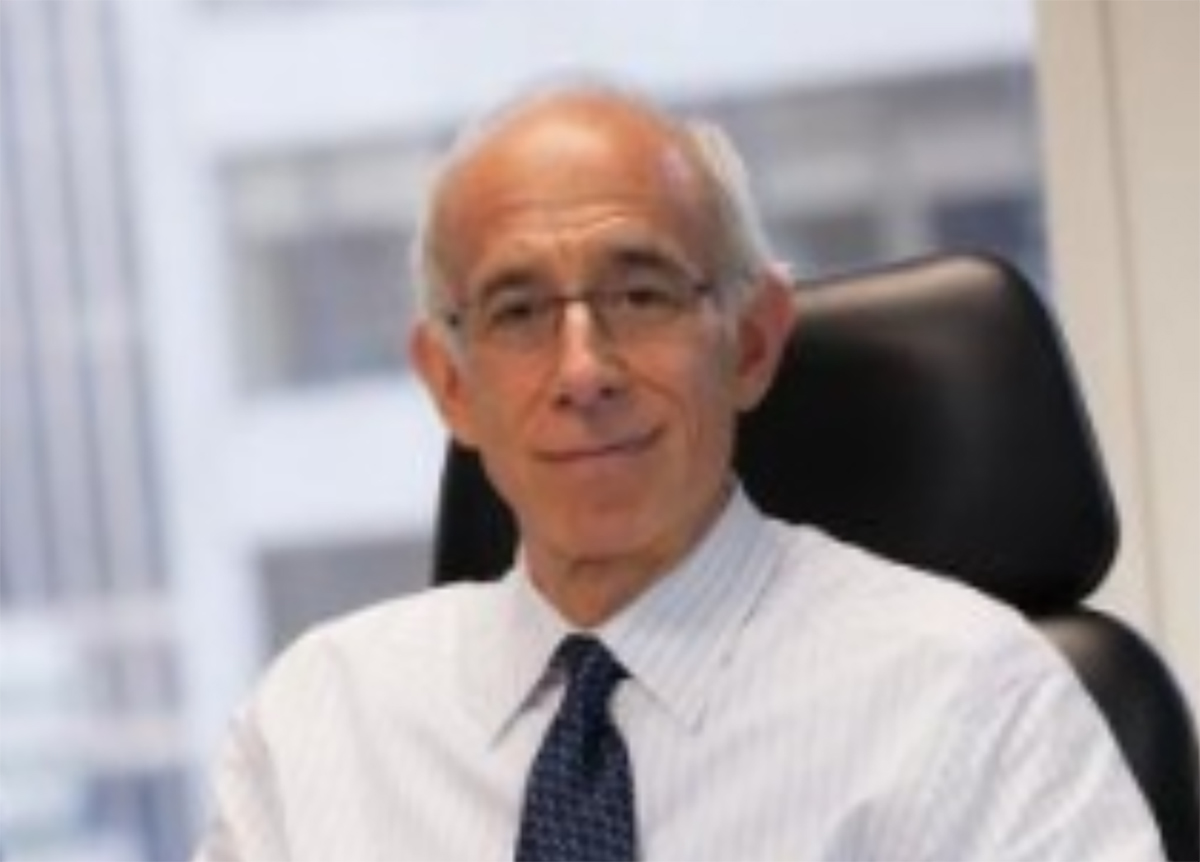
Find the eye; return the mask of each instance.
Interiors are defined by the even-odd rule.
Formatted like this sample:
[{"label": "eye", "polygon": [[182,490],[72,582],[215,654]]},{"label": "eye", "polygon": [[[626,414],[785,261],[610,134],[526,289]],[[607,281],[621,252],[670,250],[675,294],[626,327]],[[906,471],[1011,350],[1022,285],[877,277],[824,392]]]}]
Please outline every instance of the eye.
[{"label": "eye", "polygon": [[505,293],[496,297],[485,305],[482,310],[483,327],[489,332],[508,333],[522,332],[536,328],[546,319],[553,306],[553,300],[534,295],[519,293]]},{"label": "eye", "polygon": [[617,291],[615,304],[624,311],[637,314],[655,314],[675,312],[683,305],[682,287],[668,279],[651,277],[639,277],[631,280]]}]

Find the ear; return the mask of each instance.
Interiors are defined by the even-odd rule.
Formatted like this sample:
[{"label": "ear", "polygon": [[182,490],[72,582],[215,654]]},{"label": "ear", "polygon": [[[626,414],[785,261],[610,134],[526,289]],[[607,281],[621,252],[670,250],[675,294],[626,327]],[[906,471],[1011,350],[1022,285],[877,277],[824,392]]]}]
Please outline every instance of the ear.
[{"label": "ear", "polygon": [[796,313],[791,279],[783,267],[773,268],[764,273],[759,289],[751,301],[739,314],[737,328],[737,404],[742,411],[747,411],[756,406],[765,394],[773,379],[795,323]]},{"label": "ear", "polygon": [[431,322],[423,320],[413,328],[409,342],[409,354],[412,362],[449,430],[460,444],[469,447],[474,447],[474,434],[464,370],[460,361]]}]

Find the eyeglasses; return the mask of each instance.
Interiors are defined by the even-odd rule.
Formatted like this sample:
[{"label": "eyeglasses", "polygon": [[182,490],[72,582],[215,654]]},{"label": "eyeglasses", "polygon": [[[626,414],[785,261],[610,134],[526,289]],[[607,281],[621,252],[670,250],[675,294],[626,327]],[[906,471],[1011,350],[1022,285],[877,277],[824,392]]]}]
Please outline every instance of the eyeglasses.
[{"label": "eyeglasses", "polygon": [[668,273],[637,273],[576,295],[553,294],[531,288],[505,287],[445,315],[446,324],[463,337],[467,345],[511,353],[534,353],[546,350],[557,341],[567,305],[585,303],[594,322],[613,343],[626,346],[665,335],[694,311],[701,299],[712,292],[711,285],[704,282],[687,281]]}]

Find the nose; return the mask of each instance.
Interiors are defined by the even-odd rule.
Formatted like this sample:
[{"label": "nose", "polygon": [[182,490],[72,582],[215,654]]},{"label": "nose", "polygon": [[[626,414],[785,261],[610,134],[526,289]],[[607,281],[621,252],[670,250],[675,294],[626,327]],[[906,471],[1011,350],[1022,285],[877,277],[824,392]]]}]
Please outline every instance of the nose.
[{"label": "nose", "polygon": [[560,325],[554,396],[555,405],[562,408],[579,409],[591,409],[615,400],[623,393],[626,383],[625,368],[609,337],[604,333],[602,325],[586,302],[576,301],[563,305]]}]

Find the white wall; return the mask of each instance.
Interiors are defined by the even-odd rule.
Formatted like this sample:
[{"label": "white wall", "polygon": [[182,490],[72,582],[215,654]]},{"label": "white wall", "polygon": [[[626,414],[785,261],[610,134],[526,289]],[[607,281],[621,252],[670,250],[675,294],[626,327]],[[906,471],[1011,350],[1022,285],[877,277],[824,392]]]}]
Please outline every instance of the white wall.
[{"label": "white wall", "polygon": [[1126,616],[1162,647],[1195,704],[1200,704],[1200,93],[1200,3],[1179,1],[1041,0],[1038,10],[1040,75],[1053,252],[1063,311],[1113,477],[1123,524],[1123,544],[1114,575],[1100,602]]}]

